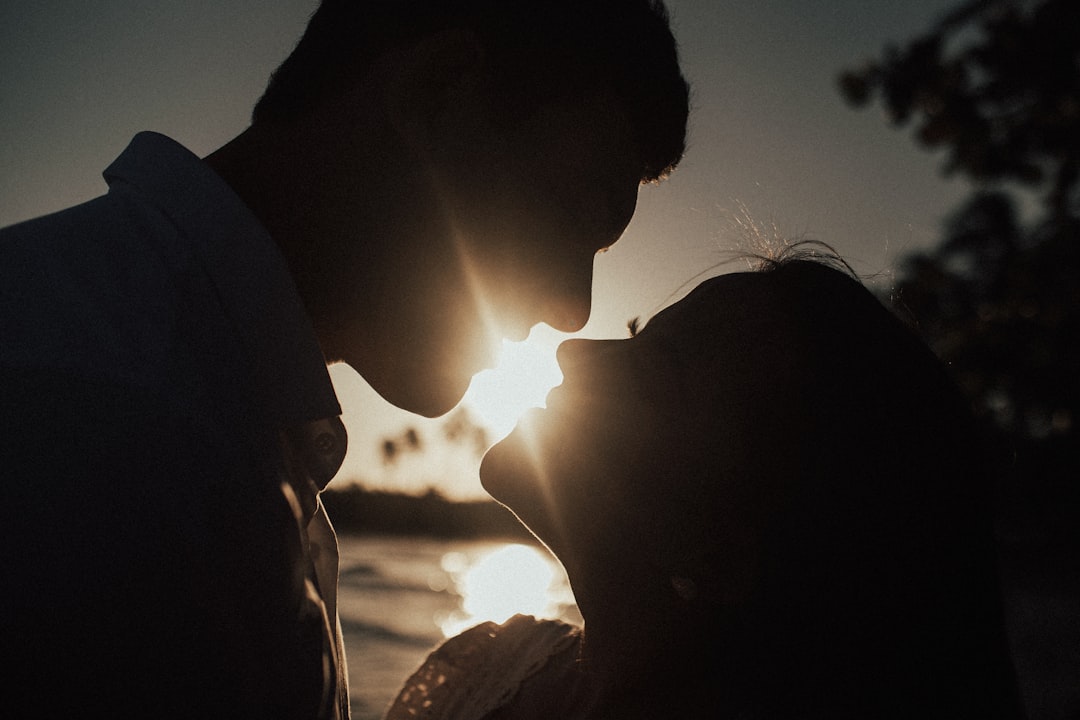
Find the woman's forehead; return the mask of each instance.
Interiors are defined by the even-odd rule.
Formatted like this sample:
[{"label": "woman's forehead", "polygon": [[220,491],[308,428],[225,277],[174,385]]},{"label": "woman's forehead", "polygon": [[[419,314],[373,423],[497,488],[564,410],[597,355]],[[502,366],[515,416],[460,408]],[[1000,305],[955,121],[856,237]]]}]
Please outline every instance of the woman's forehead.
[{"label": "woman's forehead", "polygon": [[684,333],[698,328],[703,329],[736,324],[740,318],[752,316],[772,302],[772,293],[768,292],[766,274],[757,272],[742,272],[720,275],[702,282],[681,300],[664,309],[648,322],[640,334],[663,332]]},{"label": "woman's forehead", "polygon": [[664,310],[651,320],[633,340],[641,353],[663,353],[673,356],[673,362],[685,371],[712,372],[717,364],[726,368],[726,373],[734,372],[742,362],[754,360],[771,338],[786,336],[793,315],[781,298],[769,288],[769,282],[762,273],[732,273],[713,278],[702,283],[682,300]]},{"label": "woman's forehead", "polygon": [[[806,367],[820,368],[832,353],[844,351],[842,339],[872,321],[859,314],[871,296],[844,274],[816,263],[801,262],[764,272],[729,273],[706,280],[679,301],[657,314],[636,336],[627,340],[596,342],[591,349],[589,365],[594,373],[606,373],[623,388],[628,378],[640,387],[640,391],[663,405],[684,403],[686,412],[714,402],[721,395],[729,402],[749,394],[759,398],[768,387],[780,393],[788,383],[806,379]],[[845,328],[841,335],[820,332],[822,321]]]}]

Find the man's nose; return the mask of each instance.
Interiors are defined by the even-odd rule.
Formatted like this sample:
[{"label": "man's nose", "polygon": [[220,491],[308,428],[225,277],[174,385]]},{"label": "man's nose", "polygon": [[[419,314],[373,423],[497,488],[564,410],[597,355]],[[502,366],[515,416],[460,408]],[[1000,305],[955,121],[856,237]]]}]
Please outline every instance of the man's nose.
[{"label": "man's nose", "polygon": [[[585,237],[591,238],[594,242],[591,246],[594,250],[591,254],[579,256],[566,264],[556,281],[562,291],[549,308],[549,319],[544,320],[555,329],[565,332],[575,332],[581,330],[588,321],[591,309],[593,270],[597,253],[614,245],[625,231],[636,209],[638,186],[636,182],[627,185],[622,193],[612,193],[603,205],[609,210],[594,217],[603,218],[603,223],[594,227],[595,232],[585,233]],[[588,222],[582,218],[581,227],[589,227]]]},{"label": "man's nose", "polygon": [[582,329],[588,321],[591,313],[592,287],[592,261],[585,263],[579,263],[578,267],[565,269],[560,277],[556,279],[556,291],[550,294],[546,300],[542,319],[555,330],[568,333],[576,332]]},{"label": "man's nose", "polygon": [[568,302],[560,304],[558,308],[550,311],[545,322],[555,330],[566,333],[572,333],[580,330],[587,324],[591,311],[591,299],[587,299],[573,303]]}]

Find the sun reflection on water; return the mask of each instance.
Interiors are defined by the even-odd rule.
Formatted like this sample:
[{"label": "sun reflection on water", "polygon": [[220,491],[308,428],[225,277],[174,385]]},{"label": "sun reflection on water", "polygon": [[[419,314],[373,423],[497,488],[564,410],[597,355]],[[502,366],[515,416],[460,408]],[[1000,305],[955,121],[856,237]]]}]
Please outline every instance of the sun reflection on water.
[{"label": "sun reflection on water", "polygon": [[521,544],[507,544],[472,559],[460,552],[446,553],[442,559],[442,568],[450,578],[454,589],[461,598],[460,609],[437,621],[445,637],[450,637],[485,620],[500,623],[517,614],[527,614],[542,618],[557,618],[572,622],[580,622],[570,587],[560,565],[540,549]]}]

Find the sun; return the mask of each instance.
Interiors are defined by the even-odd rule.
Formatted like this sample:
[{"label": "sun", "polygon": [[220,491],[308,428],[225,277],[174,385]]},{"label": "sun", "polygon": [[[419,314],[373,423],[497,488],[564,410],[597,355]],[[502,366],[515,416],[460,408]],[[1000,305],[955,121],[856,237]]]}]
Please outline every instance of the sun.
[{"label": "sun", "polygon": [[531,407],[543,407],[548,391],[562,382],[562,374],[555,358],[557,347],[566,336],[545,325],[535,325],[526,340],[519,342],[504,341],[499,361],[495,368],[478,373],[474,378],[463,400],[491,435],[492,442],[498,441],[511,432],[519,417]]}]

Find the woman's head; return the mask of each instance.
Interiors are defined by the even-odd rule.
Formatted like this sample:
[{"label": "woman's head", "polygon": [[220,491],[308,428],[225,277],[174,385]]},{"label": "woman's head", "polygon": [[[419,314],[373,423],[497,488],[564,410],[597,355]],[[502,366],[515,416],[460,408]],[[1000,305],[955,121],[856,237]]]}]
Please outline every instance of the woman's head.
[{"label": "woman's head", "polygon": [[[783,675],[792,697],[821,684],[822,676],[922,672],[928,682],[941,656],[938,640],[965,652],[978,642],[967,625],[993,621],[996,602],[987,487],[966,408],[938,362],[922,343],[849,274],[816,262],[794,260],[770,264],[763,271],[714,277],[653,319],[635,338],[621,341],[570,341],[559,350],[565,383],[551,394],[548,409],[526,417],[512,436],[491,450],[480,471],[486,488],[514,511],[564,561],[586,620],[587,638],[628,658],[634,651],[618,647],[619,631],[656,662],[662,654],[723,650],[717,663],[743,678],[746,692],[764,677]],[[918,670],[904,665],[920,652],[938,653]],[[624,625],[631,617],[642,621],[629,631]]]}]

